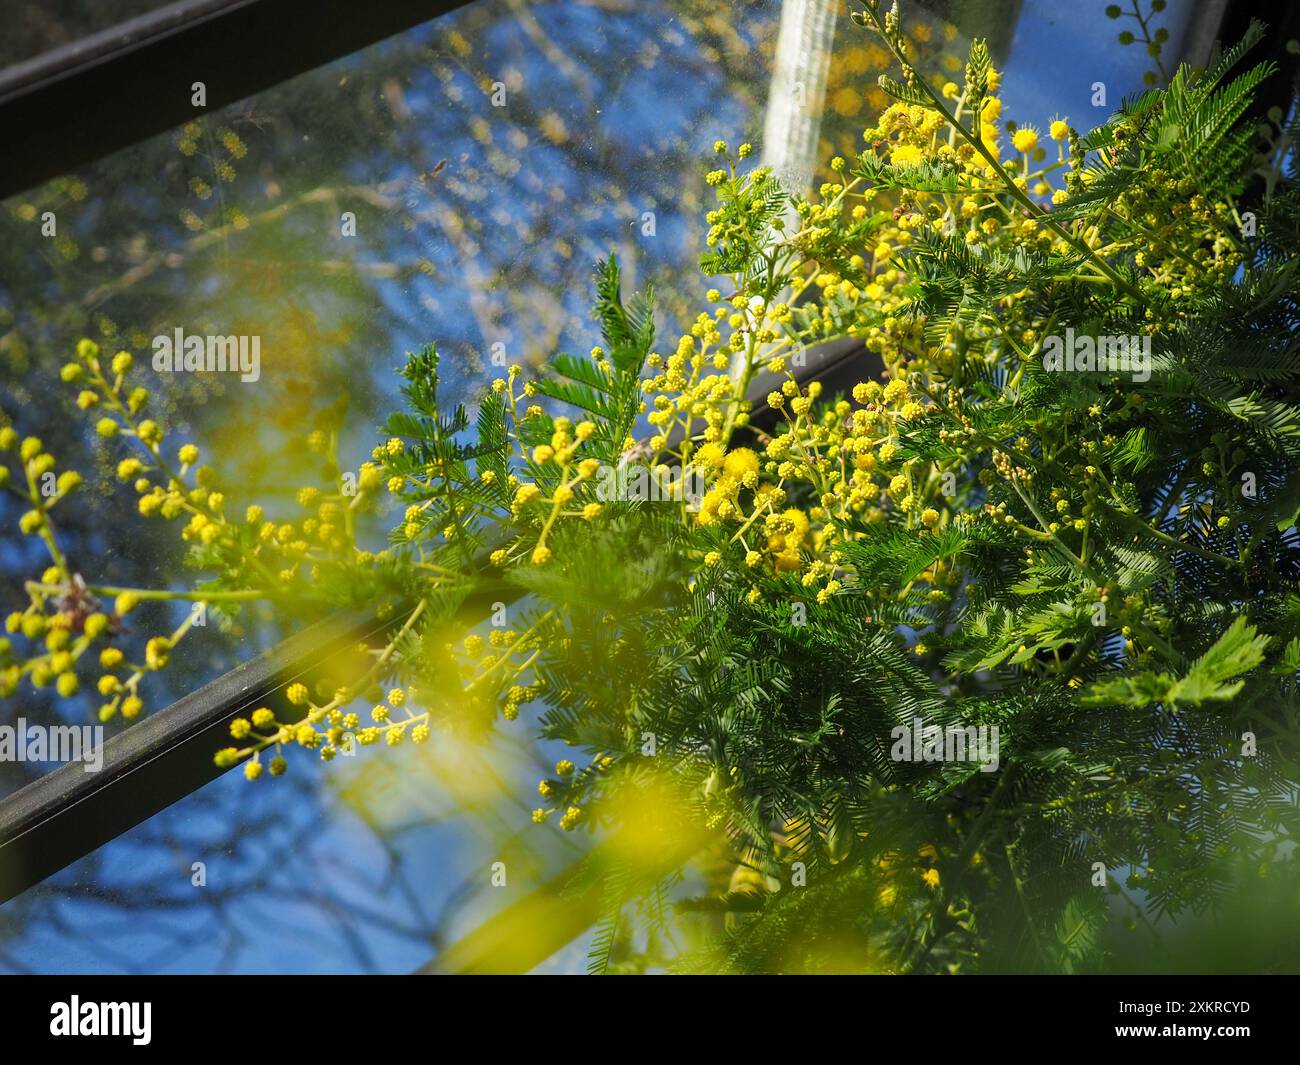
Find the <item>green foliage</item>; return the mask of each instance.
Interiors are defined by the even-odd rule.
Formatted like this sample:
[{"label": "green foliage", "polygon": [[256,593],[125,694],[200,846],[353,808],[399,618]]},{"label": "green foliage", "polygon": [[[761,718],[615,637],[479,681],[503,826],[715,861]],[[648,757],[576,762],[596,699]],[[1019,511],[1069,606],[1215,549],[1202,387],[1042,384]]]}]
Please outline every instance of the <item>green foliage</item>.
[{"label": "green foliage", "polygon": [[1270,641],[1269,636],[1259,636],[1243,617],[1238,617],[1216,642],[1196,659],[1183,677],[1177,678],[1163,672],[1141,671],[1131,675],[1095,684],[1082,701],[1091,705],[1118,703],[1131,706],[1141,706],[1158,703],[1172,710],[1188,705],[1197,706],[1205,701],[1229,701],[1240,692],[1246,681],[1238,679],[1264,662],[1264,651]]}]

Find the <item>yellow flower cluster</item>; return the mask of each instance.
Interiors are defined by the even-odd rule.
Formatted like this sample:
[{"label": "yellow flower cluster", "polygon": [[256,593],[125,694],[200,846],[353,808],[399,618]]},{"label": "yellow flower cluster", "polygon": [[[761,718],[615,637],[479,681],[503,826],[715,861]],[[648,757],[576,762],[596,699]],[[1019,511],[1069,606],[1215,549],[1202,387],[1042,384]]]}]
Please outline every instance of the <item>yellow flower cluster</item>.
[{"label": "yellow flower cluster", "polygon": [[[503,567],[524,557],[534,565],[545,565],[553,555],[548,540],[557,522],[569,518],[593,522],[604,510],[590,489],[602,465],[589,448],[598,425],[589,419],[576,422],[563,416],[552,419],[546,443],[526,444],[524,427],[543,418],[541,405],[526,403],[538,395],[534,382],[520,383],[522,368],[516,365],[491,385],[507,411],[508,454],[503,457],[508,469],[504,486],[509,494],[505,513],[486,505],[474,511],[519,534],[517,539],[491,553],[489,560],[494,567]],[[407,542],[415,542],[424,531],[433,502],[432,498],[407,506],[401,532]],[[389,492],[399,498],[417,484],[409,472],[392,475],[386,482]],[[403,442],[397,438],[375,449],[377,462],[401,453]],[[484,468],[477,477],[484,489],[498,486],[498,472]],[[439,530],[449,543],[464,531],[453,523]],[[591,354],[595,366],[605,367],[606,353],[596,347]]]},{"label": "yellow flower cluster", "polygon": [[[429,740],[435,718],[430,699],[414,685],[393,686],[384,694],[377,684],[392,667],[397,647],[425,613],[424,602],[414,608],[391,640],[373,652],[374,662],[357,680],[335,689],[322,681],[314,692],[301,682],[293,682],[284,689],[285,715],[265,706],[230,723],[231,737],[244,745],[224,748],[214,757],[218,767],[229,768],[242,761],[249,780],[260,778],[262,757],[271,750],[270,773],[276,777],[288,769],[282,750],[289,745],[315,751],[323,761],[331,761],[340,754],[379,744],[395,747],[408,741],[417,745]],[[462,689],[459,698],[470,704],[480,695],[502,704],[502,714],[508,721],[517,718],[520,705],[537,697],[540,683],[518,684],[537,656],[537,634],[546,614],[523,633],[495,626],[486,641],[475,632],[466,637],[459,649],[449,644],[443,649],[460,663]],[[367,721],[349,705],[362,698],[372,701]],[[556,769],[563,775],[572,774],[572,763],[561,763]]]},{"label": "yellow flower cluster", "polygon": [[[369,555],[357,549],[353,531],[356,514],[373,504],[383,484],[379,467],[371,462],[327,488],[304,486],[296,497],[306,514],[297,521],[270,522],[260,506],[248,506],[241,520],[226,515],[227,494],[218,487],[216,471],[199,463],[199,449],[190,443],[178,448],[172,461],[164,449],[165,433],[156,420],[139,418],[150,397],[142,386],[127,390],[126,377],[132,367],[132,355],[124,351],[114,356],[106,375],[97,351],[79,348],[80,361],[65,367],[64,379],[89,381],[77,400],[82,409],[103,411],[96,427],[100,436],[110,439],[134,438],[145,454],[121,459],[116,470],[119,480],[130,482],[139,496],[138,509],[142,516],[184,521],[182,539],[211,549],[228,574],[247,574],[249,583],[269,591],[302,578],[320,579],[320,564]],[[317,429],[306,438],[309,450],[327,453],[330,466],[335,466],[333,436]]]},{"label": "yellow flower cluster", "polygon": [[[779,431],[762,435],[762,452],[743,446],[726,450],[717,442],[704,443],[693,456],[710,484],[695,519],[702,525],[724,527],[755,576],[765,571],[799,574],[805,587],[819,587],[818,599],[823,601],[842,587],[838,574],[842,559],[835,546],[847,535],[845,528],[850,519],[877,520],[890,506],[930,529],[939,523],[939,511],[919,506],[918,499],[938,495],[932,471],[924,475],[897,459],[899,427],[922,416],[926,409],[900,377],[882,386],[876,382],[860,383],[853,391],[854,402],[843,400],[822,409],[816,406],[822,387],[815,380],[802,390],[792,378],[766,398],[784,421]],[[807,507],[787,506],[792,494],[811,498]]]},{"label": "yellow flower cluster", "polygon": [[[0,639],[0,698],[14,693],[24,675],[37,687],[53,685],[60,695],[71,698],[83,688],[77,672],[96,641],[107,642],[98,655],[99,675],[93,686],[103,699],[99,719],[133,718],[143,710],[139,684],[146,674],[166,668],[172,650],[196,621],[193,611],[172,633],[150,637],[137,664],[114,642],[125,617],[142,599],[192,601],[246,600],[273,597],[301,576],[319,579],[322,565],[372,561],[376,557],[356,548],[352,530],[356,514],[373,506],[383,484],[379,467],[369,462],[331,487],[303,487],[297,501],[309,512],[299,521],[272,522],[258,505],[246,508],[242,521],[227,515],[227,499],[211,466],[200,465],[200,450],[191,443],[169,450],[163,427],[146,413],[151,397],[147,388],[129,383],[135,357],[125,349],[108,357],[93,340],[83,339],[76,346],[75,358],[61,368],[60,379],[78,388],[77,406],[93,418],[96,435],[106,441],[134,441],[136,450],[116,463],[116,478],[133,486],[141,516],[183,521],[181,538],[207,552],[207,562],[239,590],[197,594],[88,585],[70,569],[60,545],[51,512],[83,483],[75,470],[58,471],[56,461],[36,436],[19,440],[12,426],[0,425],[0,451],[15,454],[20,472],[18,487],[9,467],[0,462],[0,484],[24,497],[31,507],[19,519],[20,532],[43,540],[52,563],[40,580],[27,582],[29,605],[6,620],[7,631],[34,643],[44,641],[44,650],[19,657],[10,639]],[[335,466],[332,435],[317,431],[307,441],[312,451],[331,452],[329,465]],[[104,597],[114,599],[112,614],[99,606]]]},{"label": "yellow flower cluster", "polygon": [[[1083,164],[1069,122],[1056,117],[1046,127],[1056,150],[1050,159],[1036,128],[1002,120],[1002,101],[993,94],[971,100],[952,82],[941,90],[954,118],[975,128],[974,143],[960,137],[940,110],[895,101],[863,135],[875,159],[903,168],[931,167],[947,179],[942,191],[880,188],[863,171],[851,178],[842,158],[831,161],[838,179],[821,186],[820,202],[793,201],[785,218],[772,219],[765,212],[771,177],[763,167],[740,175],[734,162],[710,175],[721,205],[709,214],[711,246],[721,249],[749,245],[769,258],[766,276],[747,267],[731,275],[732,292],[709,291],[714,310],[700,314],[669,357],[651,355],[643,392],[650,398],[650,461],[675,461],[708,484],[693,520],[727,534],[702,556],[708,566],[722,562],[729,544],[754,577],[754,597],[765,573],[795,574],[824,601],[849,577],[839,547],[856,526],[888,516],[919,532],[940,529],[950,518],[939,469],[902,460],[904,435],[938,405],[967,424],[959,399],[943,383],[972,358],[1028,363],[1040,338],[1022,291],[1004,297],[999,318],[953,326],[938,345],[927,335],[925,317],[914,313],[907,263],[909,250],[920,238],[953,238],[1000,255],[1076,254],[1077,245],[1023,205],[1063,201],[1059,177],[1076,177]],[[804,347],[842,336],[856,336],[884,362],[883,381],[866,381],[832,406],[820,402],[820,385],[799,386],[794,373]],[[765,370],[785,377],[765,398],[780,423],[771,433],[754,430],[744,396],[750,383]],[[1003,125],[1016,156],[998,159]],[[991,70],[985,88],[996,94],[1001,76]],[[1078,238],[1095,249],[1098,236],[1085,230]]]}]

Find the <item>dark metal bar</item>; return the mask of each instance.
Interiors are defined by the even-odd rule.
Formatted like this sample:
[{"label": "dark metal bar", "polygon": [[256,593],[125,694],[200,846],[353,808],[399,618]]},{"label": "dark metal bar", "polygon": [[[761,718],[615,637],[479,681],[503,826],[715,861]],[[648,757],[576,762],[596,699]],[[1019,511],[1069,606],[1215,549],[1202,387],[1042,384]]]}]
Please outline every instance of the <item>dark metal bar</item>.
[{"label": "dark metal bar", "polygon": [[[0,172],[0,198],[193,117],[188,86],[197,79],[207,82],[209,107],[218,107],[460,6],[465,0],[370,0],[361,16],[344,0],[187,0],[0,73],[0,137],[15,149]],[[220,775],[211,755],[227,744],[230,719],[266,704],[286,718],[291,712],[281,695],[288,682],[310,675],[352,647],[388,632],[394,622],[341,614],[324,621],[188,695],[107,742],[101,772],[87,774],[79,763],[61,767],[0,802],[0,901],[7,900],[155,814]],[[796,375],[802,384],[821,379],[830,395],[878,371],[879,363],[852,338],[811,348]],[[429,966],[460,971],[491,969],[499,944],[488,934],[472,938],[474,949]],[[767,424],[766,394],[781,383],[777,375],[758,375],[747,393],[757,424]],[[1220,36],[1230,42],[1240,35],[1236,28],[1259,3],[1229,3]],[[589,918],[586,903],[564,925],[563,934],[570,939]],[[1281,34],[1269,39],[1280,49]]]},{"label": "dark metal bar", "polygon": [[[6,901],[144,821],[220,775],[211,758],[219,748],[230,745],[229,723],[259,706],[268,705],[285,721],[300,712],[283,699],[284,688],[291,682],[314,675],[331,660],[389,631],[395,622],[342,613],[317,624],[139,722],[105,743],[102,770],[88,774],[80,762],[62,766],[0,801],[0,902]],[[801,384],[819,378],[831,393],[866,377],[873,369],[860,342],[851,338],[808,349],[804,366],[795,369]],[[759,374],[748,391],[757,424],[764,425],[776,412],[767,407],[764,396],[783,380],[776,374]],[[489,601],[516,597],[519,589],[497,584],[465,603],[464,614],[482,613]]]},{"label": "dark metal bar", "polygon": [[123,731],[105,743],[101,770],[87,773],[82,762],[71,762],[30,783],[0,803],[0,903],[91,852],[222,774],[212,761],[216,751],[230,744],[229,721],[262,705],[271,706],[284,721],[302,714],[282,697],[285,686],[295,680],[311,677],[323,664],[388,631],[394,622],[339,614],[309,628]]},{"label": "dark metal bar", "polygon": [[[466,0],[273,0],[183,0],[0,71],[0,143],[6,145],[5,165],[0,168],[0,200],[6,197],[353,52],[466,4]],[[204,82],[208,106],[196,109],[191,103],[193,83]]]},{"label": "dark metal bar", "polygon": [[[869,351],[859,338],[847,337],[817,345],[806,350],[803,357],[804,365],[791,367],[795,378],[804,388],[813,381],[821,381],[826,396],[849,390],[855,384],[878,375],[884,365],[880,357]],[[786,377],[767,371],[763,371],[755,376],[745,395],[751,407],[751,424],[763,428],[769,428],[779,417],[776,411],[768,407],[765,396],[780,388]]]}]

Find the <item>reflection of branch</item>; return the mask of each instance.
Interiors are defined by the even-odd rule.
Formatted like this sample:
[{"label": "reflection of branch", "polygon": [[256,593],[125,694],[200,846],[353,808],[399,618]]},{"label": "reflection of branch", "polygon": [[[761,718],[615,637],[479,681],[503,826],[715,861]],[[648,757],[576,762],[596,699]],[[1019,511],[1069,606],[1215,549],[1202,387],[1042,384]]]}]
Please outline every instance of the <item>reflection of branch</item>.
[{"label": "reflection of branch", "polygon": [[586,103],[590,106],[595,106],[590,79],[579,67],[547,34],[527,5],[521,0],[508,0],[509,6],[516,20],[528,36],[538,47],[549,61],[574,83]]},{"label": "reflection of branch", "polygon": [[[462,274],[461,280],[469,300],[471,310],[476,320],[483,343],[490,346],[501,330],[485,294],[487,286],[485,273],[479,268],[477,257],[471,253],[466,243],[463,226],[441,226],[443,231],[456,247],[460,257],[459,267]],[[438,209],[427,216],[435,220],[440,210],[455,217],[457,213],[431,194],[429,202]]]},{"label": "reflection of branch", "polygon": [[[431,895],[420,855],[441,844],[451,817],[470,818],[496,843],[498,854],[525,849],[530,869],[555,847],[568,863],[581,852],[572,836],[531,825],[524,796],[494,769],[491,776],[507,807],[458,802],[442,812],[417,812],[409,802],[402,803],[400,824],[386,825],[366,818],[340,793],[323,793],[315,776],[290,776],[276,783],[277,793],[242,814],[237,835],[210,834],[201,828],[218,818],[228,824],[231,794],[199,792],[189,797],[177,816],[163,814],[77,864],[75,874],[32,888],[0,912],[0,971],[42,970],[39,950],[49,941],[74,941],[97,968],[126,972],[203,968],[221,972],[251,967],[250,952],[268,944],[251,910],[307,915],[303,930],[317,938],[286,941],[295,950],[318,944],[312,955],[333,970],[384,971],[394,964],[392,956],[375,948],[375,943],[402,943],[398,957],[417,956],[449,939],[445,931],[468,904],[491,894],[477,865],[443,866],[436,895]],[[551,763],[531,741],[503,735],[501,752],[510,764],[544,775]],[[432,748],[421,748],[415,779],[426,780],[439,764]],[[208,861],[208,887],[189,887],[191,858]],[[358,829],[365,832],[366,861],[356,861],[353,842]],[[339,829],[345,840],[323,838],[322,830]],[[147,921],[145,945],[138,943]],[[276,928],[289,927],[277,915]],[[123,862],[124,853],[140,860]]]},{"label": "reflection of branch", "polygon": [[[82,300],[84,306],[92,308],[153,274],[162,266],[177,258],[181,259],[207,249],[212,245],[226,239],[236,228],[232,222],[203,232],[185,241],[179,250],[156,251],[116,279],[91,289]],[[395,191],[400,187],[400,182],[391,182],[376,188],[365,186],[326,187],[313,189],[250,217],[247,224],[262,224],[275,221],[301,206],[316,203],[336,203],[341,195],[359,198],[389,211],[399,205],[398,201],[383,191],[387,189]]]},{"label": "reflection of branch", "polygon": [[[283,809],[278,805],[261,816],[242,822],[238,835],[227,839],[186,838],[174,834],[172,818],[163,818],[118,845],[177,856],[221,853],[235,868],[235,877],[202,889],[165,891],[154,874],[110,880],[107,874],[113,862],[107,851],[96,852],[78,867],[76,879],[66,884],[52,883],[31,889],[0,915],[0,935],[17,938],[34,931],[37,935],[67,937],[105,966],[123,972],[152,972],[160,966],[187,966],[186,952],[194,946],[219,944],[216,972],[233,968],[252,941],[240,927],[251,901],[312,908],[336,931],[360,970],[374,971],[383,965],[366,946],[365,933],[374,930],[426,946],[436,923],[419,905],[386,908],[378,899],[373,906],[355,900],[376,891],[370,867],[339,863],[328,867],[341,877],[328,891],[316,883],[304,890],[302,862],[312,858],[312,848],[335,809],[322,809],[294,824],[286,836]],[[374,837],[388,856],[383,883],[400,891],[408,903],[422,896],[392,843],[377,831]],[[220,796],[199,795],[187,799],[185,817],[225,815],[227,804]],[[15,952],[13,942],[0,956],[0,965],[8,972],[31,971],[22,946]],[[315,791],[306,777],[289,784],[288,809],[300,809]],[[164,941],[152,951],[119,945],[139,940],[142,914],[150,918],[149,932]],[[89,934],[83,917],[86,904],[97,908],[93,934]],[[441,822],[423,819],[403,826],[405,832]],[[284,862],[285,854],[302,855],[297,868]],[[121,918],[115,922],[103,912],[107,906]],[[184,882],[188,883],[187,858],[181,861]]]},{"label": "reflection of branch", "polygon": [[[318,274],[337,276],[364,275],[377,278],[390,279],[399,278],[414,269],[414,264],[405,264],[393,261],[361,262],[345,259],[329,259],[311,260],[303,258],[295,260],[295,268]],[[265,261],[235,257],[232,262],[239,264],[262,265]]]}]

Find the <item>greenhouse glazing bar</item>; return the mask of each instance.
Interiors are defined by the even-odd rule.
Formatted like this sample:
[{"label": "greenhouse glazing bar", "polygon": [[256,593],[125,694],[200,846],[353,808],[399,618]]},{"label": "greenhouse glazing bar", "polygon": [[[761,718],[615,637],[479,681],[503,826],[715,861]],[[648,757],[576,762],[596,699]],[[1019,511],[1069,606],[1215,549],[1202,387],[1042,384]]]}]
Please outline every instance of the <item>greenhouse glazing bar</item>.
[{"label": "greenhouse glazing bar", "polygon": [[11,898],[106,843],[225,772],[214,765],[213,753],[229,741],[229,722],[238,714],[266,704],[287,720],[301,714],[282,697],[286,684],[310,675],[325,662],[388,631],[393,623],[340,614],[313,626],[207,684],[105,742],[99,771],[89,772],[81,761],[72,761],[30,783],[0,802],[0,903]]},{"label": "greenhouse glazing bar", "polygon": [[[0,71],[0,139],[13,147],[0,171],[0,200],[206,113],[461,7],[469,0],[370,0],[361,8],[352,0],[182,0]],[[204,107],[194,106],[194,84],[204,83]]]},{"label": "greenhouse glazing bar", "polygon": [[[284,687],[294,680],[310,676],[334,657],[389,631],[394,623],[354,614],[342,614],[326,619],[202,687],[105,743],[103,769],[87,774],[80,763],[67,764],[0,801],[0,902],[8,900],[169,806],[225,772],[213,765],[213,753],[229,742],[229,721],[254,706],[269,705],[284,719],[298,712],[283,697]],[[847,370],[861,370],[860,358],[866,351],[852,339],[809,349],[801,380],[822,379],[832,389]],[[749,395],[758,425],[773,413],[761,399],[773,385],[763,376],[752,382]],[[495,587],[486,602],[510,599],[512,588]],[[466,604],[465,615],[486,607],[478,600]]]}]

